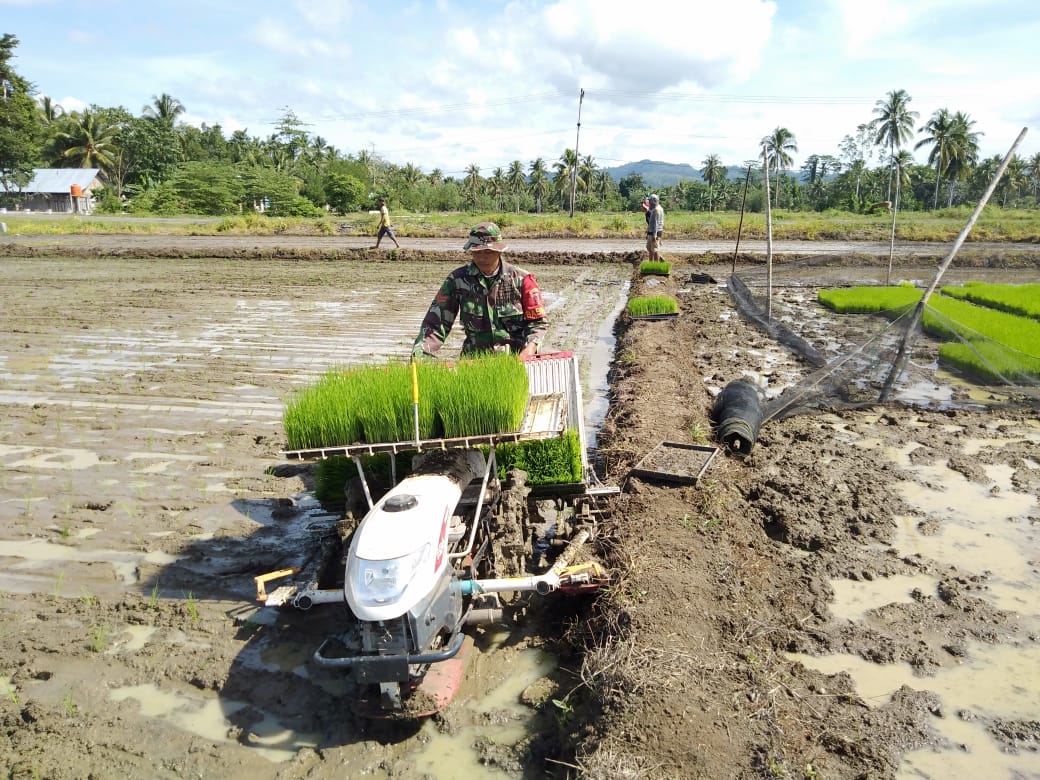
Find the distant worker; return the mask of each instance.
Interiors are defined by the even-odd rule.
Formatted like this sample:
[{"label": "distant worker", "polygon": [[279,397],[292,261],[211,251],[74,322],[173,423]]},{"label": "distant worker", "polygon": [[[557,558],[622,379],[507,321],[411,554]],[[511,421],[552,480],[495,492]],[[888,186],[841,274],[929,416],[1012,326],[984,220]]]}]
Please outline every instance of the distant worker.
[{"label": "distant worker", "polygon": [[448,336],[456,319],[460,316],[465,333],[462,354],[467,355],[483,352],[512,352],[522,357],[532,356],[536,354],[548,328],[541,292],[533,274],[503,261],[502,256],[508,245],[502,241],[500,228],[494,222],[483,222],[473,227],[463,248],[469,254],[470,262],[450,273],[442,284],[423,321],[412,351],[413,357],[432,356],[439,350]]},{"label": "distant worker", "polygon": [[648,199],[648,208],[646,214],[647,228],[646,247],[650,262],[660,261],[660,245],[664,223],[664,211],[657,194],[651,194]]},{"label": "distant worker", "polygon": [[390,222],[388,209],[384,198],[379,198],[378,202],[379,208],[380,220],[378,226],[377,240],[374,248],[378,249],[384,236],[388,236],[393,242],[396,248],[400,248],[400,244],[396,238],[393,225]]}]

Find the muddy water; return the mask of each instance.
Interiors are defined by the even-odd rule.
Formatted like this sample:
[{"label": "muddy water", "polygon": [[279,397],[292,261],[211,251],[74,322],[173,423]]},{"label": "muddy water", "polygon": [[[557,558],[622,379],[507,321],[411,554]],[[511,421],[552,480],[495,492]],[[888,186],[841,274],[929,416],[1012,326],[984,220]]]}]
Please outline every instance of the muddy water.
[{"label": "muddy water", "polygon": [[[934,562],[940,572],[954,567],[961,578],[980,578],[986,585],[977,595],[999,609],[1013,611],[1026,636],[1040,636],[1040,608],[1035,595],[1040,589],[1038,498],[1016,487],[1015,479],[1018,469],[1037,472],[1040,465],[1027,458],[1018,466],[1000,463],[980,465],[980,474],[971,480],[947,461],[915,464],[912,455],[923,446],[914,440],[912,424],[905,445],[888,447],[879,440],[861,436],[849,441],[854,446],[880,453],[907,476],[898,488],[915,515],[896,517],[897,530],[891,546],[895,555]],[[987,719],[1033,721],[1040,710],[1040,651],[1035,642],[996,644],[972,641],[958,652],[960,661],[925,677],[906,664],[876,665],[850,655],[819,657],[791,655],[807,665],[828,673],[847,672],[855,682],[857,693],[869,704],[883,704],[901,685],[938,694],[944,716],[936,720],[936,728],[950,743],[949,749],[912,751],[905,758],[897,776],[904,778],[987,777],[991,778],[1040,777],[1040,755],[1027,749],[1008,754],[987,732]],[[835,620],[871,623],[871,610],[938,595],[938,578],[929,575],[891,576],[870,582],[834,581],[831,610]],[[1015,426],[994,418],[994,438],[960,437],[958,454],[971,458],[984,451],[1023,442],[1036,452],[1040,446],[1040,423]],[[950,425],[948,433],[957,436],[960,426]],[[833,424],[841,436],[848,433],[841,424]],[[1027,480],[1037,475],[1019,474]]]}]

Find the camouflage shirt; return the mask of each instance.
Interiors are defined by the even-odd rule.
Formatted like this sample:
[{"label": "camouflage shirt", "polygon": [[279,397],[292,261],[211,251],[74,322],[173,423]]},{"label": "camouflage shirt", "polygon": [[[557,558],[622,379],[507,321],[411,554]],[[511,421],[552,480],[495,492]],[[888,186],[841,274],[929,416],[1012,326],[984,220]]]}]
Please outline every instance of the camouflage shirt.
[{"label": "camouflage shirt", "polygon": [[435,354],[446,339],[456,319],[460,317],[466,336],[462,349],[463,354],[507,348],[516,353],[529,344],[540,344],[548,328],[541,293],[533,275],[502,260],[495,276],[487,277],[472,263],[456,269],[443,282],[422,323],[413,351]]}]

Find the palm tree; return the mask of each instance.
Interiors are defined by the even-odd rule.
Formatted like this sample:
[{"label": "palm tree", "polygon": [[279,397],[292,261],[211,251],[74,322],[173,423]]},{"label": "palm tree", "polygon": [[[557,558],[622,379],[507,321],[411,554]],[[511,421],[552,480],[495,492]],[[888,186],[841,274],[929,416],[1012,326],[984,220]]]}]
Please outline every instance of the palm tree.
[{"label": "palm tree", "polygon": [[142,110],[144,116],[158,120],[171,127],[179,116],[184,113],[186,109],[180,101],[166,93],[153,97],[152,104],[144,106]]},{"label": "palm tree", "polygon": [[38,104],[40,112],[40,116],[44,125],[51,125],[65,115],[65,111],[61,105],[53,102],[49,96],[44,95],[38,99]]},{"label": "palm tree", "polygon": [[1000,186],[1002,190],[1002,198],[1001,207],[1006,208],[1008,196],[1013,190],[1017,195],[1018,190],[1028,181],[1026,173],[1027,165],[1026,161],[1015,153],[1009,161],[1004,173],[1001,179]]},{"label": "palm tree", "polygon": [[109,174],[115,163],[117,150],[116,141],[119,126],[110,122],[101,115],[88,109],[80,113],[74,112],[68,116],[64,127],[55,134],[53,142],[55,151],[67,167],[98,168]]},{"label": "palm tree", "polygon": [[554,173],[552,181],[555,189],[563,204],[570,191],[571,181],[574,176],[575,190],[585,184],[582,180],[579,161],[574,150],[569,148],[564,150],[560,157],[553,165]]},{"label": "palm tree", "polygon": [[520,160],[514,160],[509,166],[506,176],[506,181],[509,191],[514,195],[516,209],[516,213],[519,214],[521,197],[525,191],[527,182],[522,163]]},{"label": "palm tree", "polygon": [[496,209],[501,210],[503,206],[503,198],[507,190],[507,186],[503,169],[497,166],[493,171],[491,176],[487,181],[487,186],[488,192],[494,200]]},{"label": "palm tree", "polygon": [[932,145],[926,162],[935,167],[936,173],[933,201],[933,210],[937,208],[937,199],[940,186],[941,174],[948,168],[950,159],[953,124],[952,116],[946,107],[935,111],[919,132],[929,134],[913,146],[915,150],[925,146]]},{"label": "palm tree", "polygon": [[[912,99],[904,89],[891,90],[885,98],[876,102],[874,112],[878,116],[871,122],[875,133],[874,144],[888,146],[890,161],[895,159],[897,149],[912,137],[914,123],[918,116],[918,112],[908,109]],[[890,172],[888,195],[887,200],[891,201],[892,181]]]},{"label": "palm tree", "polygon": [[949,157],[946,170],[947,179],[949,186],[948,206],[952,204],[954,188],[953,183],[957,181],[963,181],[969,174],[973,166],[977,163],[978,157],[980,133],[972,130],[975,123],[966,113],[956,111],[951,120],[951,127],[949,149]]},{"label": "palm tree", "polygon": [[762,139],[762,148],[765,153],[768,167],[775,172],[776,178],[774,202],[778,202],[780,183],[780,172],[794,162],[790,152],[796,152],[798,148],[794,134],[786,128],[777,126],[772,133]]},{"label": "palm tree", "polygon": [[1032,187],[1035,204],[1040,204],[1040,152],[1037,152],[1027,161],[1026,172]]},{"label": "palm tree", "polygon": [[470,204],[475,206],[481,190],[482,180],[480,176],[480,168],[475,164],[471,164],[465,169],[466,176],[463,181],[463,190],[469,197]]},{"label": "palm tree", "polygon": [[550,191],[546,165],[543,159],[539,157],[531,162],[529,168],[529,185],[531,194],[535,198],[536,212],[541,213],[543,209],[543,201]]},{"label": "palm tree", "polygon": [[443,171],[439,168],[434,168],[427,177],[428,180],[433,187],[440,187],[444,182],[444,176]]},{"label": "palm tree", "polygon": [[726,178],[726,171],[717,154],[710,154],[702,163],[704,166],[701,172],[702,177],[707,184],[708,188],[708,207],[709,214],[713,209],[713,192],[715,187],[721,179]]}]

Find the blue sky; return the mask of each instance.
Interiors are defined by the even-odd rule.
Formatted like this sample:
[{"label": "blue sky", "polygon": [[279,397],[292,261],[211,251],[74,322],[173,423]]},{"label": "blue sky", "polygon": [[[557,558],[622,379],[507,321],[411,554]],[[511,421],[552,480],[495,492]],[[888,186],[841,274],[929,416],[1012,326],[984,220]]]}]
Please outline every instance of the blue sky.
[{"label": "blue sky", "polygon": [[1026,157],[1040,150],[1040,8],[1036,0],[670,0],[640,3],[611,0],[444,0],[362,3],[351,0],[178,0],[0,0],[0,32],[18,36],[13,68],[68,111],[93,104],[125,107],[137,115],[157,95],[168,92],[187,108],[182,121],[269,136],[286,109],[291,109],[311,132],[347,154],[365,149],[389,161],[456,174],[475,163],[485,176],[516,159],[553,161],[576,141],[579,89],[584,89],[578,150],[606,167],[647,158],[702,167],[709,153],[734,166],[757,155],[759,140],[779,125],[793,131],[797,141],[796,166],[809,154],[837,154],[842,138],[873,117],[874,104],[892,89],[906,89],[921,126],[937,108],[966,112],[977,122],[983,156],[1004,155],[1023,126],[1031,128],[1018,153]]}]

